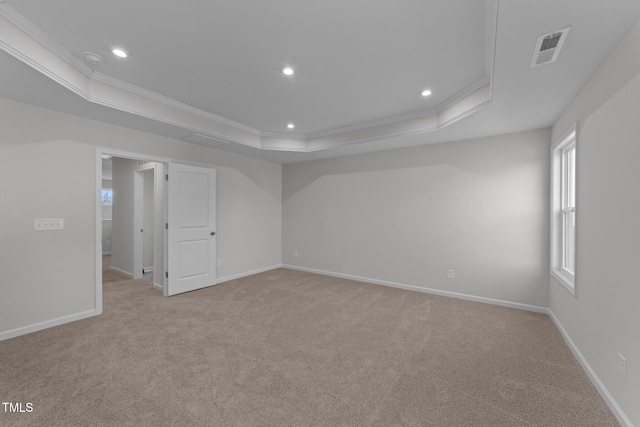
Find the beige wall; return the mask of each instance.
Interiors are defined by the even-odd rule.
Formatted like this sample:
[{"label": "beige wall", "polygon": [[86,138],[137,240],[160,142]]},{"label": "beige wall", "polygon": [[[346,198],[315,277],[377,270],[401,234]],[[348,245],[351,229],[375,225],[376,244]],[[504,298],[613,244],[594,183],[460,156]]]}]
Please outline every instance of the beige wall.
[{"label": "beige wall", "polygon": [[[545,307],[548,303],[549,203],[549,129],[515,134],[285,165],[283,171],[283,263],[291,265],[372,279]],[[454,269],[454,280],[446,280],[446,269]],[[295,249],[299,257],[292,256]]]},{"label": "beige wall", "polygon": [[[89,120],[0,98],[0,175],[2,202],[0,215],[0,337],[12,335],[37,324],[89,312],[95,308],[96,195],[96,146],[145,155],[167,158],[179,163],[208,165],[218,170],[217,206],[218,225],[218,256],[223,261],[217,277],[222,278],[280,264],[281,244],[281,215],[282,165]],[[64,217],[65,230],[52,232],[33,232],[33,220],[37,217]]]},{"label": "beige wall", "polygon": [[[576,297],[572,295],[552,278],[550,285],[550,306],[551,310],[600,380],[634,425],[640,425],[640,198],[640,39],[639,28],[637,24],[626,38],[560,118],[553,129],[553,140],[558,139],[574,122],[578,122],[577,169],[577,228]],[[618,352],[627,358],[627,380],[617,374]]]}]

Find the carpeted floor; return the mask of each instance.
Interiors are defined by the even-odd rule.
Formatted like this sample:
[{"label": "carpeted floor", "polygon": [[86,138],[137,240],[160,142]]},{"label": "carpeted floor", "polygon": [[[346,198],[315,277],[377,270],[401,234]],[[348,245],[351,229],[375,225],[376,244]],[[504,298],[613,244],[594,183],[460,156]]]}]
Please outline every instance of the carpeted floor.
[{"label": "carpeted floor", "polygon": [[284,269],[278,269],[167,299],[140,280],[104,284],[104,315],[0,342],[0,400],[33,403],[33,412],[18,414],[0,412],[0,425],[23,426],[613,426],[618,424],[546,315],[430,295]]},{"label": "carpeted floor", "polygon": [[129,280],[133,277],[127,274],[117,270],[111,268],[111,256],[107,255],[102,257],[102,274],[103,284],[112,283]]}]

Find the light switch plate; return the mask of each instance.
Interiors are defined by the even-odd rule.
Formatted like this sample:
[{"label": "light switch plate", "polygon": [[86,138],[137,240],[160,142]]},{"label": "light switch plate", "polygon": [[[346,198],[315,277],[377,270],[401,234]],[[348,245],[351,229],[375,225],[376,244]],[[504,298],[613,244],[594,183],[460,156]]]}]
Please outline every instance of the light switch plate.
[{"label": "light switch plate", "polygon": [[60,230],[64,229],[64,218],[34,218],[34,231],[41,231]]}]

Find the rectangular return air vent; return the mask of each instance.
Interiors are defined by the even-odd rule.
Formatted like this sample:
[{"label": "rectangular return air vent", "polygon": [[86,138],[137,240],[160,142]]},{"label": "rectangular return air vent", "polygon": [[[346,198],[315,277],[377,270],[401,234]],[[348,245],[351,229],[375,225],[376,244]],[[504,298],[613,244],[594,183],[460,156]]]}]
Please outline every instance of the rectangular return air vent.
[{"label": "rectangular return air vent", "polygon": [[571,28],[572,27],[568,27],[539,36],[536,43],[530,67],[530,69],[539,65],[551,63],[556,61],[562,47]]},{"label": "rectangular return air vent", "polygon": [[226,142],[204,135],[196,133],[192,133],[182,137],[181,140],[188,142],[210,147],[215,147],[227,144]]}]

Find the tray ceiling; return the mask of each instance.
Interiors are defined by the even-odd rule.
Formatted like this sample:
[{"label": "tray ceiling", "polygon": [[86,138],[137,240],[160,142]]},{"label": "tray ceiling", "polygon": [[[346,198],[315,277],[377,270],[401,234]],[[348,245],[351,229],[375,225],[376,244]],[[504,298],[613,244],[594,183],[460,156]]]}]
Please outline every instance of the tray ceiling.
[{"label": "tray ceiling", "polygon": [[[536,93],[552,74],[562,82],[541,88],[557,95],[545,109],[559,112],[638,17],[638,3],[632,0],[606,2],[557,0],[514,2],[491,0],[401,1],[287,0],[255,2],[186,0],[182,3],[151,0],[101,2],[93,0],[8,0],[0,3],[0,48],[78,95],[77,103],[88,102],[121,111],[116,114],[102,114],[108,122],[122,123],[122,113],[139,117],[139,125],[125,125],[260,157],[259,151],[283,151],[281,161],[311,158],[303,154],[326,150],[338,153],[346,153],[441,141],[470,133],[462,125],[476,121],[475,134],[522,130],[551,125],[552,114],[542,113],[527,122],[509,107],[530,97],[532,104],[520,106],[525,112],[536,113],[543,108]],[[558,63],[532,71],[527,67],[538,35],[555,30],[560,27],[574,27]],[[84,52],[94,52],[105,60],[97,66],[84,61]],[[109,50],[118,46],[130,53],[127,59],[116,58]],[[518,129],[498,122],[499,111],[519,125]],[[21,95],[7,88],[0,95],[20,100]],[[282,75],[282,67],[289,65],[296,71],[292,77]],[[591,57],[579,49],[592,42]],[[430,97],[419,96],[423,88],[433,91]],[[39,103],[55,109],[55,99]],[[482,110],[492,110],[476,120],[471,119]],[[354,143],[359,149],[344,149]],[[24,93],[25,101],[34,96]]]}]

